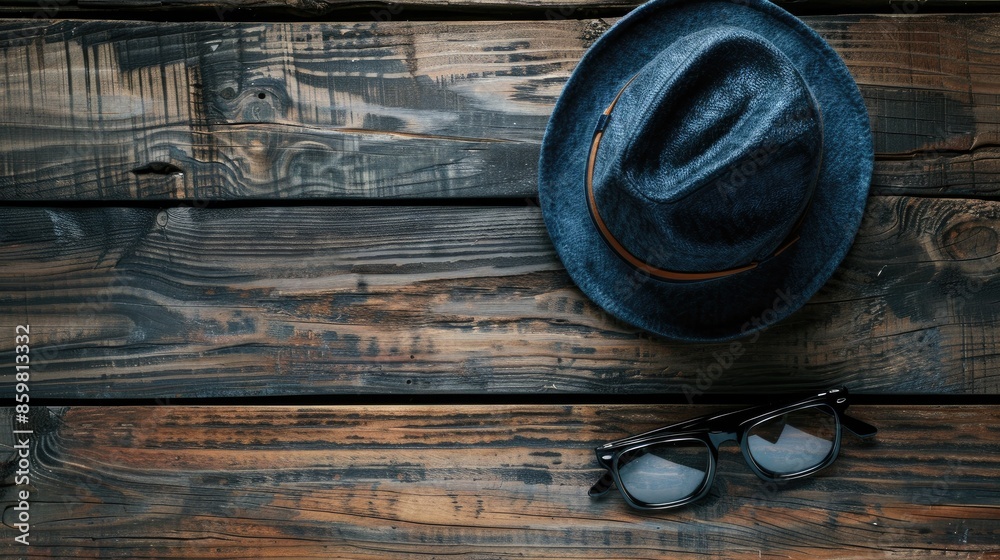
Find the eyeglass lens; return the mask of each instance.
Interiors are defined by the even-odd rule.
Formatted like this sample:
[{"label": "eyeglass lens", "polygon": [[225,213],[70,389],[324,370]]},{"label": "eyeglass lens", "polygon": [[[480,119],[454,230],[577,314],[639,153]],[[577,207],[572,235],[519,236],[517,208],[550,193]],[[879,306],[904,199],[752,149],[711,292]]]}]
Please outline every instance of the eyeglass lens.
[{"label": "eyeglass lens", "polygon": [[828,405],[817,405],[797,410],[762,421],[751,428],[747,433],[747,447],[751,456],[758,466],[774,475],[783,476],[801,473],[823,464],[834,450],[837,436],[837,415]]},{"label": "eyeglass lens", "polygon": [[637,501],[652,504],[660,504],[674,502],[688,497],[697,492],[704,482],[710,469],[711,453],[706,444],[698,440],[678,440],[643,447],[623,453],[618,460],[618,472],[624,490]]}]

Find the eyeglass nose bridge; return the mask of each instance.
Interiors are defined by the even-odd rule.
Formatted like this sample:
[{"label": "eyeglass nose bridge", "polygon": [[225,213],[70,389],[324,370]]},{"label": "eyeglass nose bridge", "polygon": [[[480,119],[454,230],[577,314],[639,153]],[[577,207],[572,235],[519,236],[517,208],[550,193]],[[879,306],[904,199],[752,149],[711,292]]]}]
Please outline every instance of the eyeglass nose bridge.
[{"label": "eyeglass nose bridge", "polygon": [[722,431],[714,430],[707,433],[712,445],[717,449],[724,443],[732,441],[733,442],[738,442],[738,436],[736,431]]},{"label": "eyeglass nose bridge", "polygon": [[715,430],[706,433],[714,450],[712,449],[713,461],[717,463],[719,459],[719,450],[723,444],[731,442],[737,444],[744,460],[754,473],[763,480],[773,480],[766,473],[758,468],[756,462],[749,453],[744,444],[740,439],[740,435],[735,431],[724,431]]}]

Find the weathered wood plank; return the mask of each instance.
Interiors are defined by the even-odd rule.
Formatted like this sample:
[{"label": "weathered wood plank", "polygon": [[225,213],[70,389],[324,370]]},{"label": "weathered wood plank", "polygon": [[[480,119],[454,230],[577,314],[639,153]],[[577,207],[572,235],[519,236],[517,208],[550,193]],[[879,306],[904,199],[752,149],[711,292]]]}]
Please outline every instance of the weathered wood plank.
[{"label": "weathered wood plank", "polygon": [[[0,27],[0,200],[113,200],[438,197],[529,197],[535,194],[538,149],[552,105],[580,56],[613,20],[506,21],[500,33],[495,22],[227,23],[170,23],[6,20]],[[871,111],[878,155],[874,185],[876,193],[995,197],[1000,139],[1000,68],[995,54],[1000,48],[1000,15],[866,16],[811,16],[804,19],[836,48],[857,78]]]},{"label": "weathered wood plank", "polygon": [[[872,393],[1000,393],[1000,364],[997,339],[1000,202],[959,199],[872,197],[855,247],[828,285],[799,312],[756,337],[732,343],[694,345],[659,341],[608,317],[577,290],[560,265],[536,207],[300,207],[213,209],[0,209],[0,332],[13,333],[16,324],[31,324],[33,395],[70,398],[179,397],[377,393],[641,393],[766,392],[844,383]],[[0,338],[0,363],[13,363],[14,334]],[[767,309],[752,319],[768,324]],[[12,385],[0,386],[0,395],[11,395]]]},{"label": "weathered wood plank", "polygon": [[[853,413],[881,429],[874,445],[847,438],[837,463],[817,476],[791,485],[767,485],[752,475],[733,446],[724,447],[714,488],[704,500],[680,511],[640,513],[628,509],[616,493],[598,501],[587,498],[587,489],[600,474],[591,448],[603,442],[710,410],[692,406],[217,407],[86,407],[32,411],[29,471],[30,550],[14,543],[14,452],[10,432],[1,432],[5,476],[0,498],[5,507],[0,552],[5,558],[28,552],[37,557],[218,558],[280,557],[309,558],[384,558],[423,554],[499,558],[733,556],[811,558],[882,558],[888,555],[970,558],[991,557],[1000,551],[1000,493],[994,475],[1000,467],[1000,409],[994,407],[856,406]],[[6,426],[11,422],[9,407],[1,415]]]},{"label": "weathered wood plank", "polygon": [[[0,14],[13,13],[24,16],[25,12],[48,18],[64,15],[81,16],[96,12],[107,18],[109,11],[124,9],[136,12],[155,11],[205,10],[208,16],[224,20],[245,17],[248,10],[287,12],[298,15],[334,15],[342,11],[361,12],[377,21],[408,18],[415,12],[440,11],[444,5],[438,0],[403,0],[399,2],[346,0],[59,0],[46,2],[42,0],[0,0]],[[775,3],[796,14],[823,12],[827,13],[872,12],[909,15],[937,11],[987,11],[996,9],[999,3],[994,0],[776,0]],[[488,19],[491,10],[504,15],[516,10],[529,13],[538,12],[547,19],[561,19],[599,16],[608,11],[619,12],[641,5],[642,0],[583,0],[571,2],[567,0],[450,0],[446,5],[449,11],[469,10],[478,15],[480,19]]]}]

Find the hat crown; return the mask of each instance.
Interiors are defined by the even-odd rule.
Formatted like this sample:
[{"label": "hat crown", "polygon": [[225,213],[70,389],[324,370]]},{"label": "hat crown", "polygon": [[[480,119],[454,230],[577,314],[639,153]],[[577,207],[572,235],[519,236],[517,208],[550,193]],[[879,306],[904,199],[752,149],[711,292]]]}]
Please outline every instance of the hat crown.
[{"label": "hat crown", "polygon": [[784,54],[764,38],[743,29],[718,25],[680,38],[645,65],[623,89],[607,121],[595,159],[593,189],[596,207],[610,234],[636,258],[656,268],[677,271],[714,271],[728,269],[770,257],[794,229],[812,196],[821,162],[823,135],[819,108],[803,78]]}]

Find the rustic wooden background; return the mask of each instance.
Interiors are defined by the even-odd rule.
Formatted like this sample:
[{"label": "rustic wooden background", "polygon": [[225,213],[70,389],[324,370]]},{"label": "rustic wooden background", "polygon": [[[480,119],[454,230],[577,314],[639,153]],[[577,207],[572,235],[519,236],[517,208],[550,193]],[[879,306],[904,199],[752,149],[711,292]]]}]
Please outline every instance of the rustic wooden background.
[{"label": "rustic wooden background", "polygon": [[[15,544],[14,434],[0,429],[1,557],[190,558],[560,557],[645,558],[683,555],[811,558],[1000,557],[1000,408],[990,404],[1000,392],[1000,283],[1000,15],[992,2],[787,2],[844,57],[869,107],[877,152],[871,198],[854,248],[827,286],[799,312],[755,338],[732,343],[695,345],[664,342],[608,317],[573,286],[549,243],[535,197],[538,149],[549,112],[579,57],[633,2],[489,2],[370,4],[291,0],[0,2],[0,379],[3,426],[13,425],[15,325],[31,324],[31,548]],[[769,394],[844,384],[861,397],[854,414],[881,428],[874,445],[847,439],[839,463],[812,480],[780,487],[762,484],[727,447],[714,490],[705,501],[679,511],[638,514],[615,495],[593,502],[585,493],[599,474],[591,448],[617,437]],[[273,23],[254,22],[251,8],[267,9]]]}]

